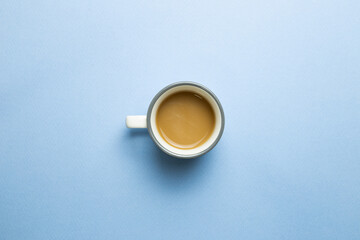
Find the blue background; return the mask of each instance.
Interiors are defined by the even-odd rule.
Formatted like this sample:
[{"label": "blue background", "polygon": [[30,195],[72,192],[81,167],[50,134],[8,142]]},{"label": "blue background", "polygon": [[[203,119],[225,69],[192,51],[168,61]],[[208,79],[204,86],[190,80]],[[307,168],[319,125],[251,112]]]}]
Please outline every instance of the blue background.
[{"label": "blue background", "polygon": [[[23,1],[1,0],[0,8],[0,239],[276,239],[360,239],[360,2],[355,0],[334,0],[161,1],[119,1],[109,0]],[[182,80],[200,82],[214,91],[224,106],[227,121],[223,138],[212,152],[196,160],[175,160],[160,152],[145,131],[125,129],[125,115],[144,114],[153,96],[165,85]]]}]

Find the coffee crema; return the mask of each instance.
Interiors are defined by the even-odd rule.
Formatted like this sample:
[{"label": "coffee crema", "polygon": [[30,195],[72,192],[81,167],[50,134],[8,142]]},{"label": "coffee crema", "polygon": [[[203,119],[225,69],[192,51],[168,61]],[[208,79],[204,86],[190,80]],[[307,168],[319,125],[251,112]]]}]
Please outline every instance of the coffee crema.
[{"label": "coffee crema", "polygon": [[166,142],[174,147],[181,149],[192,149],[200,146],[206,142],[212,134],[215,127],[215,113],[209,102],[202,96],[194,92],[186,91],[177,92],[165,98],[159,106],[156,116],[156,124],[161,136]]}]

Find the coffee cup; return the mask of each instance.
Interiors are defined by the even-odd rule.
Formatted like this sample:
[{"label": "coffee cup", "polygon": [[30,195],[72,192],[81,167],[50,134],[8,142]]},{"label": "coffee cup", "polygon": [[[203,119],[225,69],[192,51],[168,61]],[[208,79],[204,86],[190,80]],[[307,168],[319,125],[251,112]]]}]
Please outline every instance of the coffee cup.
[{"label": "coffee cup", "polygon": [[224,112],[220,102],[213,92],[206,87],[198,83],[192,82],[176,82],[165,87],[155,95],[150,104],[146,115],[126,116],[126,126],[129,128],[147,128],[150,135],[155,144],[163,151],[171,156],[179,158],[193,158],[198,157],[210,151],[219,141],[223,133],[225,124]]}]

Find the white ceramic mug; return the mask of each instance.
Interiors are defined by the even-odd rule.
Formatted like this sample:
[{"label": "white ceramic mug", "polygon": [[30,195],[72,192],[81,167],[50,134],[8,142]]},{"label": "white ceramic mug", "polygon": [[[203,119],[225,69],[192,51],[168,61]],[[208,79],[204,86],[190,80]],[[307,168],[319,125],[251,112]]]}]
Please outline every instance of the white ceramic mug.
[{"label": "white ceramic mug", "polygon": [[[126,119],[126,126],[129,128],[147,128],[151,137],[157,146],[166,153],[172,156],[180,158],[192,158],[200,156],[211,150],[217,143],[220,139],[224,130],[225,121],[223,109],[217,97],[207,88],[195,82],[178,82],[167,86],[155,95],[148,108],[147,115],[127,116]],[[162,138],[156,125],[156,114],[159,106],[166,97],[177,92],[181,92],[184,91],[192,91],[202,96],[209,102],[215,113],[215,127],[212,134],[206,142],[196,148],[188,149],[181,149],[173,147]]]}]

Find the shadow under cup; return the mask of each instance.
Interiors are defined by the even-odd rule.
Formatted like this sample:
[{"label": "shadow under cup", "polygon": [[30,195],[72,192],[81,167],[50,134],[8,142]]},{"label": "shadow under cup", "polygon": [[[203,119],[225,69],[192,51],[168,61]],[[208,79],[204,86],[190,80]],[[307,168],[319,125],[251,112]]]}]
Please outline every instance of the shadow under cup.
[{"label": "shadow under cup", "polygon": [[[191,82],[179,82],[170,85],[161,90],[153,99],[148,109],[147,116],[147,124],[149,133],[154,142],[166,153],[172,156],[180,158],[192,158],[200,156],[206,153],[212,149],[217,143],[220,139],[222,135],[224,128],[225,121],[223,109],[220,103],[215,94],[205,87],[197,83]],[[164,100],[171,95],[180,92],[192,92],[201,96],[209,103],[212,108],[214,112],[215,118],[215,124],[214,129],[210,137],[201,145],[195,148],[186,149],[182,149],[174,147],[164,140],[160,133],[156,123],[156,118],[159,107]]]}]

